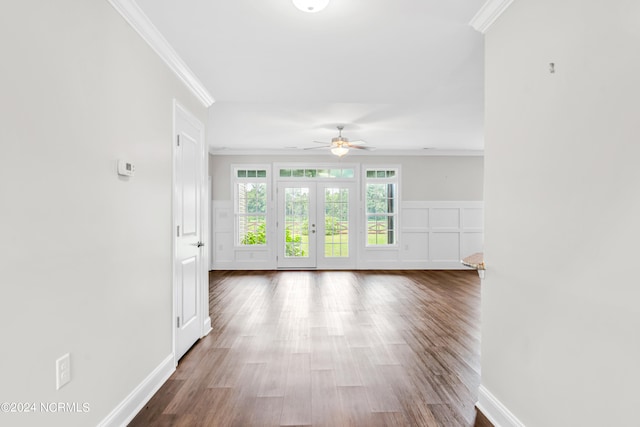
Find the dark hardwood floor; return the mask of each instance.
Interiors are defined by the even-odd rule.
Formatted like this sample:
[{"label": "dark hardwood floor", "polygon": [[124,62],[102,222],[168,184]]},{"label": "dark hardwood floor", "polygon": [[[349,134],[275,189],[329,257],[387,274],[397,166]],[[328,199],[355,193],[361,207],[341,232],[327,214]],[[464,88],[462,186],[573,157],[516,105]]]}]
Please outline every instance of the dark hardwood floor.
[{"label": "dark hardwood floor", "polygon": [[476,415],[474,406],[479,383],[480,321],[480,281],[475,271],[267,271],[239,272],[212,272],[210,276],[210,303],[213,331],[194,346],[181,361],[175,373],[129,425],[137,426],[474,426]]}]

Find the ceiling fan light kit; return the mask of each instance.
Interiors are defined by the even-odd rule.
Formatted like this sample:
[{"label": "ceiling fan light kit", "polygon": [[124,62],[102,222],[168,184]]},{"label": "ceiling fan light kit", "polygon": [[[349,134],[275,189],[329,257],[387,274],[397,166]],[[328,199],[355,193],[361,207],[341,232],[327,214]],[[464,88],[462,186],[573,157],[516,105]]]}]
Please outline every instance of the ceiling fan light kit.
[{"label": "ceiling fan light kit", "polygon": [[292,0],[293,3],[299,10],[310,13],[315,13],[320,11],[324,9],[328,4],[330,0]]},{"label": "ceiling fan light kit", "polygon": [[348,153],[349,149],[343,146],[336,146],[338,147],[331,148],[331,153],[339,157],[342,157]]},{"label": "ceiling fan light kit", "polygon": [[322,147],[315,147],[303,148],[306,150],[316,149],[320,148],[325,149],[329,149],[331,153],[339,157],[342,157],[348,153],[350,149],[365,150],[369,150],[374,147],[368,147],[362,146],[367,143],[361,140],[351,141],[347,138],[342,136],[342,130],[344,129],[344,125],[338,125],[337,128],[340,134],[336,137],[332,137],[331,142],[314,141],[315,143],[326,144]]}]

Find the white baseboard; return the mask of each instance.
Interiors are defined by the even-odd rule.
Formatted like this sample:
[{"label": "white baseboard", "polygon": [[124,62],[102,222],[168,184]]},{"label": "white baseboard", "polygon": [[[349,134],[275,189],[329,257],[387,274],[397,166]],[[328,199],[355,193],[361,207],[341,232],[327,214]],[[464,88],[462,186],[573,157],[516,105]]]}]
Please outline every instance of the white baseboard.
[{"label": "white baseboard", "polygon": [[513,414],[487,389],[484,386],[480,385],[478,392],[478,402],[476,406],[491,423],[496,427],[525,427],[525,425]]},{"label": "white baseboard", "polygon": [[204,322],[203,327],[203,337],[209,334],[212,330],[212,324],[211,317],[209,316],[207,316]]},{"label": "white baseboard", "polygon": [[428,270],[469,270],[469,268],[464,266],[458,261],[401,261],[398,268],[403,269]]},{"label": "white baseboard", "polygon": [[168,379],[175,370],[174,355],[170,354],[147,377],[97,426],[100,427],[117,427],[126,426],[137,414],[151,398]]}]

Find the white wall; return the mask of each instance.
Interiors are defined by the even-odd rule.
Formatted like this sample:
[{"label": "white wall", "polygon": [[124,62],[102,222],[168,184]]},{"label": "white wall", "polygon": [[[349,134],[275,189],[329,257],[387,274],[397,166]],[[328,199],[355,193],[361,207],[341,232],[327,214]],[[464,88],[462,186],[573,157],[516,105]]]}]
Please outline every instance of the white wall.
[{"label": "white wall", "polygon": [[[350,154],[341,160],[345,163],[359,163],[363,165],[398,164],[402,166],[402,182],[401,191],[403,200],[418,201],[455,201],[459,200],[474,201],[483,201],[483,157],[478,156],[354,156]],[[305,162],[333,163],[337,160],[335,156],[233,156],[209,155],[209,172],[212,177],[212,200],[231,200],[230,165],[237,163],[258,163]]]},{"label": "white wall", "polygon": [[[356,249],[356,263],[342,268],[375,269],[462,269],[459,259],[482,250],[482,225],[483,157],[349,156],[341,159],[341,164],[400,166],[401,171],[398,246],[386,248],[365,248],[364,233],[360,235]],[[277,267],[275,246],[238,248],[234,246],[234,216],[230,178],[231,164],[260,164],[295,163],[318,164],[337,163],[334,156],[210,156],[209,169],[213,181],[212,192],[212,269],[273,269]],[[272,205],[269,228],[275,229],[275,209]]]},{"label": "white wall", "polygon": [[[106,0],[28,0],[7,4],[0,16],[2,64],[0,71],[0,140],[2,145],[0,175],[1,222],[0,259],[1,266],[0,329],[2,333],[0,402],[88,402],[89,413],[58,414],[0,414],[1,425],[91,426],[99,423],[172,352],[172,296],[171,273],[172,101],[174,97],[205,122],[206,111]],[[72,381],[57,392],[55,388],[55,359],[70,351]],[[119,157],[136,163],[136,176],[128,180],[117,177],[114,164]]]},{"label": "white wall", "polygon": [[[488,266],[482,288],[482,385],[526,426],[638,426],[640,370],[638,243],[640,239],[640,133],[639,120],[640,78],[640,4],[635,0],[589,1],[517,0],[486,34],[485,258]],[[556,74],[548,73],[550,61],[555,63]]]}]

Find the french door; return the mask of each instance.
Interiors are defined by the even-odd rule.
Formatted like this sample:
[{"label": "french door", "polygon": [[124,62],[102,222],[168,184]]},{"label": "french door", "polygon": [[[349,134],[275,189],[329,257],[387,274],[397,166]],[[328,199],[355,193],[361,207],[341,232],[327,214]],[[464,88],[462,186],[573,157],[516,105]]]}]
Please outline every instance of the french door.
[{"label": "french door", "polygon": [[355,184],[351,182],[333,182],[286,181],[278,183],[277,190],[278,217],[277,224],[278,246],[278,268],[307,268],[340,269],[355,268],[356,214],[356,197]]}]

